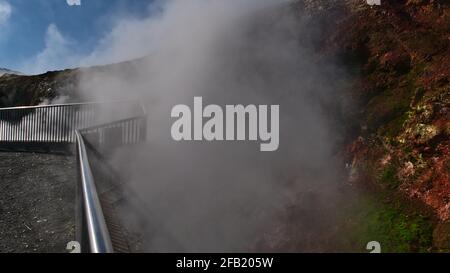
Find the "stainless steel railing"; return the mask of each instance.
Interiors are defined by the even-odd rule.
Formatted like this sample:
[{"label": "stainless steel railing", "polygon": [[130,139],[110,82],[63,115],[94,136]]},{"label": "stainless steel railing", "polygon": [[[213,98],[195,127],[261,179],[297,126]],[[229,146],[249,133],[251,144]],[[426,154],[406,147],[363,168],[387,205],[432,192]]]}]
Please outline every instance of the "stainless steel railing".
[{"label": "stainless steel railing", "polygon": [[119,145],[134,144],[139,143],[145,140],[146,136],[146,125],[147,121],[145,116],[137,116],[139,117],[134,117],[120,120],[86,128],[80,129],[80,131],[84,137],[86,137],[92,145],[99,147],[109,147]]},{"label": "stainless steel railing", "polygon": [[81,249],[83,252],[98,253],[112,253],[113,249],[109,233],[105,221],[91,169],[83,137],[80,132],[76,131],[77,157],[79,168],[79,183],[81,195],[81,215],[82,219],[77,219],[83,223],[85,223],[80,225],[81,230],[79,239],[82,243]]},{"label": "stainless steel railing", "polygon": [[0,109],[0,142],[45,142],[49,143],[70,142],[75,142],[75,129],[90,126],[96,122],[97,110],[98,103],[87,103],[83,104],[71,104],[42,106],[24,107],[4,108]]},{"label": "stainless steel railing", "polygon": [[0,108],[0,146],[5,143],[76,143],[76,149],[79,172],[79,203],[80,207],[77,219],[78,224],[77,231],[82,251],[94,253],[108,253],[113,252],[113,248],[103,213],[88,156],[87,147],[93,147],[99,151],[112,149],[122,145],[139,143],[145,141],[146,135],[146,125],[147,121],[144,107],[138,103],[128,102],[112,102],[108,103],[82,103],[24,107]]},{"label": "stainless steel railing", "polygon": [[147,121],[145,115],[141,116],[133,117],[78,130],[76,130],[77,156],[79,164],[79,177],[81,188],[80,196],[82,207],[79,221],[79,231],[78,238],[81,243],[81,249],[83,252],[98,253],[112,253],[113,249],[109,233],[102,210],[93,176],[90,167],[86,149],[88,141],[90,147],[94,147],[98,151],[106,151],[128,144],[136,144],[145,141],[146,137],[146,125]]},{"label": "stainless steel railing", "polygon": [[76,139],[74,130],[93,126],[100,123],[131,116],[144,115],[144,109],[140,104],[133,102],[109,102],[107,103],[80,103],[40,106],[0,108],[0,143],[2,142],[65,143],[73,143]]}]

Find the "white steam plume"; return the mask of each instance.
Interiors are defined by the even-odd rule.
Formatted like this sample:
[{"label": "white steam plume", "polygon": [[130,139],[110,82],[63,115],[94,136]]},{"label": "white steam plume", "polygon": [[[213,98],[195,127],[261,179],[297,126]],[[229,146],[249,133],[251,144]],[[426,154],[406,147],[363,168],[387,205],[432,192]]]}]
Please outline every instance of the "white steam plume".
[{"label": "white steam plume", "polygon": [[[340,135],[326,113],[333,107],[339,107],[343,73],[329,62],[315,59],[313,39],[322,33],[307,22],[312,19],[295,13],[285,1],[267,0],[172,0],[160,5],[162,13],[155,17],[141,20],[126,20],[121,22],[104,41],[99,49],[82,61],[87,64],[114,62],[145,56],[141,60],[98,70],[85,69],[80,82],[85,100],[136,99],[146,104],[149,114],[149,142],[128,154],[117,153],[113,164],[125,173],[126,181],[146,203],[149,222],[154,224],[147,230],[146,251],[180,251],[313,250],[321,247],[306,239],[330,225],[339,181],[340,162],[334,156],[334,149]],[[280,104],[280,150],[272,153],[260,153],[256,143],[242,142],[216,143],[177,143],[172,140],[169,129],[173,121],[170,117],[171,108],[178,104],[192,105],[193,96],[202,96],[205,104]],[[289,207],[295,207],[293,220],[287,213]]]}]

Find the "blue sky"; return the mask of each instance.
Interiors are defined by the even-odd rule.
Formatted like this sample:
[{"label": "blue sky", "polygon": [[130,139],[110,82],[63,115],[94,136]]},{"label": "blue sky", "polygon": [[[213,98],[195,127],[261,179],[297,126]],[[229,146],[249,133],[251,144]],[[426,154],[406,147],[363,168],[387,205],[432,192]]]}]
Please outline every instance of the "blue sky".
[{"label": "blue sky", "polygon": [[[111,31],[119,18],[143,18],[151,16],[149,6],[153,0],[0,0],[0,67],[22,71],[26,73],[35,73],[46,72],[41,70],[61,69],[64,63],[59,64],[55,62],[45,66],[33,66],[33,60],[46,49],[49,43],[53,43],[54,40],[70,44],[70,55],[88,55],[99,43],[104,36]],[[69,5],[68,2],[80,2],[82,5]]]}]

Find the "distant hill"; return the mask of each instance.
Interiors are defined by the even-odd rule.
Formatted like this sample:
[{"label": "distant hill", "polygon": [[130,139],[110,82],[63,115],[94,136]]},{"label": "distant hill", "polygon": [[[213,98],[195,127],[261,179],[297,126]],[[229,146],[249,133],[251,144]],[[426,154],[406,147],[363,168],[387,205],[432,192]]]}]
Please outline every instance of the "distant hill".
[{"label": "distant hill", "polygon": [[133,77],[133,75],[139,75],[139,63],[147,58],[144,58],[112,64],[74,69],[68,69],[60,71],[51,71],[38,75],[25,75],[19,72],[15,72],[7,69],[0,71],[7,71],[2,76],[0,72],[0,108],[7,107],[37,105],[45,101],[52,100],[58,98],[64,97],[65,102],[78,102],[81,100],[79,91],[82,75],[89,75],[93,73],[113,73],[120,70],[120,74],[124,77]]},{"label": "distant hill", "polygon": [[8,69],[4,68],[0,68],[0,77],[4,75],[5,74],[19,75],[23,75],[23,73],[16,71],[15,71]]},{"label": "distant hill", "polygon": [[78,83],[77,76],[78,75],[77,70],[66,70],[64,71],[48,72],[44,74],[31,76],[16,74],[6,73],[0,76],[0,107],[26,106],[31,105],[36,105],[41,103],[46,99],[51,99],[68,94],[74,94],[75,85]]}]

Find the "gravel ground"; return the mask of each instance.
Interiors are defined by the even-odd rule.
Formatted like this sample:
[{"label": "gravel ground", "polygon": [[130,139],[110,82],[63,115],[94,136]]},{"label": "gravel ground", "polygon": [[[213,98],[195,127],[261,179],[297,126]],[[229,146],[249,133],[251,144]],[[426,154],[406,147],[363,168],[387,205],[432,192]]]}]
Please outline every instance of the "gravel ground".
[{"label": "gravel ground", "polygon": [[75,239],[75,217],[76,161],[73,156],[44,154],[22,153],[0,153],[0,253],[9,252],[66,252],[66,243]]}]

